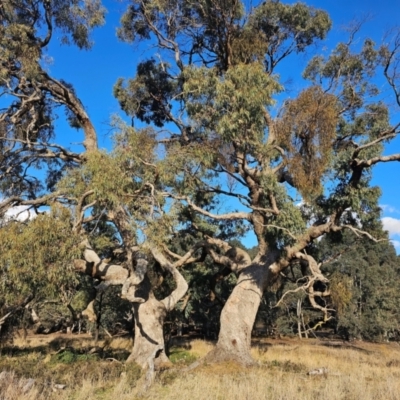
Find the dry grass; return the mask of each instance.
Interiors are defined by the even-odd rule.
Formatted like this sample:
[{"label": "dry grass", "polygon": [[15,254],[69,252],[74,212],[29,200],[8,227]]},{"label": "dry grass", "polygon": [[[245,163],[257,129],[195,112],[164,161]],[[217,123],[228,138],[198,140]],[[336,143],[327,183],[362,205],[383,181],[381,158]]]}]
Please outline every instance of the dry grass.
[{"label": "dry grass", "polygon": [[199,358],[204,357],[207,353],[211,351],[214,346],[214,344],[210,342],[202,340],[194,340],[190,342],[190,352],[192,353]]},{"label": "dry grass", "polygon": [[[105,399],[132,400],[143,396],[163,400],[177,399],[190,400],[256,400],[260,399],[277,400],[308,400],[315,399],[334,400],[338,399],[353,400],[396,400],[400,399],[400,346],[396,344],[369,344],[361,343],[353,346],[327,347],[313,340],[305,341],[291,340],[265,341],[252,349],[253,355],[259,362],[259,366],[246,369],[234,364],[205,365],[189,372],[184,372],[185,360],[203,356],[212,348],[212,344],[197,340],[191,342],[187,349],[182,349],[174,354],[182,355],[173,369],[160,373],[151,389],[146,394],[142,394],[143,381],[135,367],[127,367],[121,363],[94,359],[76,360],[71,364],[59,362],[52,356],[34,353],[11,357],[0,357],[0,370],[6,369],[12,371],[12,379],[0,382],[0,400],[18,399],[25,400],[31,399],[92,400]],[[308,371],[321,367],[329,368],[325,376],[312,377],[307,375]],[[22,377],[36,379],[35,386],[23,393]],[[54,382],[68,384],[65,390],[54,392],[52,386]],[[121,339],[118,343],[110,343],[109,347],[121,346],[126,348],[127,342]],[[34,359],[36,363],[35,372],[28,373]],[[22,368],[15,360],[17,359],[29,368]]]}]

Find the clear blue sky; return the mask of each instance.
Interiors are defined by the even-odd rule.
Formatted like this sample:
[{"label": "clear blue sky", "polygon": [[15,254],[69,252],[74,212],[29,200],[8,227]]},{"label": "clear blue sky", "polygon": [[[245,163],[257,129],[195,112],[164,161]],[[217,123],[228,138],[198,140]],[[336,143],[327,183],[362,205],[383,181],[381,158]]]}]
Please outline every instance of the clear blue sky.
[{"label": "clear blue sky", "polygon": [[[118,41],[115,32],[118,26],[120,17],[127,3],[114,0],[102,0],[108,11],[105,26],[95,31],[93,37],[95,44],[92,50],[87,52],[78,50],[74,47],[62,46],[54,39],[48,50],[48,54],[54,60],[47,67],[52,75],[73,84],[95,125],[100,139],[100,146],[109,147],[110,130],[109,121],[112,114],[121,114],[118,104],[112,94],[112,88],[118,77],[129,77],[134,75],[137,63],[149,57],[146,45],[136,48]],[[400,0],[311,0],[306,3],[325,10],[329,12],[334,24],[325,47],[330,50],[337,41],[345,38],[343,29],[351,20],[369,15],[370,19],[363,27],[360,36],[369,36],[379,43],[387,29],[400,23]],[[393,241],[399,253],[400,249],[400,178],[400,163],[392,163],[378,165],[374,171],[374,184],[381,186],[383,193],[381,200],[383,206],[384,226],[390,231]],[[70,129],[66,127],[60,117],[59,126],[59,131],[68,132],[68,136],[63,139],[64,143],[68,145],[82,141],[81,134],[73,134]],[[287,72],[289,76],[298,76],[298,72],[304,68],[306,58],[299,58],[297,65],[291,65]],[[400,153],[400,139],[396,139],[388,146],[385,154]],[[394,119],[400,120],[400,111],[397,107],[393,112]]]}]

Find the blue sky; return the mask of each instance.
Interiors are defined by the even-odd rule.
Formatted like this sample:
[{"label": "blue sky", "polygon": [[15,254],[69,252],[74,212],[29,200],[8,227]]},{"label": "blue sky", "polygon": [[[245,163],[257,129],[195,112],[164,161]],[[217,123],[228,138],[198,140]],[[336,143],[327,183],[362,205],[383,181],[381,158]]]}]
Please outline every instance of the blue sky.
[{"label": "blue sky", "polygon": [[[73,84],[94,123],[98,133],[101,147],[110,147],[110,117],[114,114],[121,114],[118,104],[112,94],[112,88],[118,77],[129,77],[134,75],[137,63],[149,57],[150,46],[145,44],[135,48],[117,40],[115,31],[119,24],[119,19],[126,6],[125,2],[113,0],[102,0],[108,11],[105,26],[95,31],[93,36],[94,46],[90,51],[80,51],[72,46],[63,46],[55,39],[49,47],[48,54],[52,61],[46,66],[53,76]],[[306,3],[329,12],[334,24],[325,46],[321,51],[329,51],[337,41],[345,38],[344,27],[355,18],[369,17],[359,36],[369,36],[379,43],[387,30],[400,22],[400,0],[311,0]],[[375,166],[373,184],[381,186],[383,192],[381,200],[384,226],[390,233],[393,243],[400,253],[400,187],[399,183],[400,163],[391,163]],[[59,118],[59,132],[66,132],[63,141],[65,145],[72,145],[83,141],[81,134],[75,134]],[[298,72],[305,67],[306,57],[300,57],[288,67],[287,76],[298,76]],[[387,147],[384,154],[400,153],[400,139],[398,138]],[[394,110],[394,117],[400,118],[400,109]]]}]

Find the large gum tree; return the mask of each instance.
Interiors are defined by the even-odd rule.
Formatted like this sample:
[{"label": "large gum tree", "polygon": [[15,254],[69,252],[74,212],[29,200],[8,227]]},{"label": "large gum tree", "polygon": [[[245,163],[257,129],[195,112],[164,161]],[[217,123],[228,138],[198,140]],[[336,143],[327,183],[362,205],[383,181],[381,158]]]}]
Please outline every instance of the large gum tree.
[{"label": "large gum tree", "polygon": [[[26,306],[30,301],[43,299],[47,295],[55,296],[67,287],[73,288],[74,272],[84,273],[97,280],[96,289],[100,293],[110,285],[121,285],[121,297],[132,303],[135,317],[135,343],[129,361],[135,361],[142,367],[154,370],[154,360],[161,364],[169,362],[164,350],[163,321],[167,312],[172,310],[187,290],[187,284],[176,267],[192,260],[191,253],[171,264],[157,248],[161,245],[162,231],[172,224],[163,211],[163,199],[153,194],[161,187],[152,169],[146,168],[146,164],[153,165],[156,146],[153,135],[147,130],[138,132],[116,121],[115,149],[108,152],[99,150],[95,127],[71,84],[54,78],[46,70],[47,46],[55,35],[61,37],[63,43],[75,45],[82,49],[89,49],[92,44],[89,37],[91,30],[104,22],[105,10],[99,0],[5,0],[0,3],[0,87],[2,98],[0,114],[0,188],[1,192],[0,213],[1,220],[0,237],[1,310],[0,327],[18,310]],[[171,275],[175,286],[163,299],[156,299],[153,292],[154,283],[148,277],[148,270],[154,262],[166,273]],[[65,115],[71,126],[70,134],[80,138],[83,132],[82,147],[77,146],[72,150],[60,145],[61,133],[55,129],[55,118]],[[83,314],[93,321],[97,318],[92,300]]]},{"label": "large gum tree", "polygon": [[[317,55],[311,58],[302,76],[298,75],[300,91],[289,96],[279,74],[292,59],[315,49],[315,44],[325,38],[332,25],[328,14],[303,3],[289,4],[268,0],[248,9],[240,0],[132,0],[120,23],[119,38],[133,44],[148,40],[154,55],[139,65],[134,78],[117,80],[114,91],[123,110],[131,116],[160,128],[157,140],[165,156],[160,165],[170,165],[171,171],[176,168],[177,179],[164,187],[162,195],[181,205],[186,224],[196,231],[210,257],[218,264],[238,274],[238,281],[222,311],[218,344],[207,357],[207,361],[232,360],[251,365],[250,346],[252,328],[265,288],[283,278],[288,268],[301,267],[307,277],[304,287],[313,306],[322,311],[325,320],[330,316],[323,298],[329,295],[328,282],[309,250],[313,242],[324,235],[346,230],[370,240],[379,240],[367,226],[379,213],[378,200],[381,190],[370,185],[372,167],[379,163],[400,160],[400,154],[383,156],[383,145],[399,134],[400,123],[393,120],[376,84],[384,82],[394,97],[395,107],[400,106],[398,79],[400,33],[394,29],[378,47],[372,40],[355,41],[361,24],[352,25],[348,42],[338,43],[328,56]],[[258,253],[253,259],[244,251],[231,246],[225,239],[226,229],[243,228],[243,224],[254,232],[258,243]],[[166,242],[172,246],[174,239],[172,235]]]}]

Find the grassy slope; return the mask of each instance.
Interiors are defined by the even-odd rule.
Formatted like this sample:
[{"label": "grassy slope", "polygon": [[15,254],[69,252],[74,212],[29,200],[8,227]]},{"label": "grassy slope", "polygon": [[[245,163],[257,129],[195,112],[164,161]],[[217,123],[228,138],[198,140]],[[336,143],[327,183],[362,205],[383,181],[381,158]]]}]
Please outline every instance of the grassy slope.
[{"label": "grassy slope", "polygon": [[[175,363],[174,368],[163,372],[158,375],[154,384],[146,394],[149,398],[182,400],[215,400],[302,399],[391,400],[400,399],[400,347],[397,343],[385,344],[357,343],[350,346],[337,342],[335,347],[327,347],[321,342],[310,340],[265,340],[253,347],[253,355],[259,362],[259,366],[245,369],[233,364],[205,365],[190,372],[183,372],[186,365],[207,352],[212,345],[202,341],[192,341],[187,349],[174,347],[171,358]],[[97,354],[88,354],[74,342],[63,343],[66,349],[58,353],[54,347],[44,347],[42,343],[32,342],[22,350],[14,349],[12,354],[5,348],[0,359],[0,371],[14,371],[6,379],[0,380],[0,399],[8,400],[43,399],[93,400],[104,399],[132,400],[142,395],[143,379],[135,366],[126,366],[117,359],[125,358],[129,342],[119,339],[107,344],[104,351]],[[307,375],[308,371],[320,367],[328,368],[328,375],[312,377]],[[22,378],[35,378],[35,385],[24,393],[23,387],[27,381]],[[53,383],[67,384],[67,389],[54,392]]]}]

